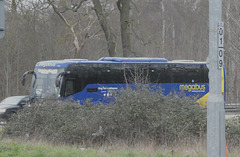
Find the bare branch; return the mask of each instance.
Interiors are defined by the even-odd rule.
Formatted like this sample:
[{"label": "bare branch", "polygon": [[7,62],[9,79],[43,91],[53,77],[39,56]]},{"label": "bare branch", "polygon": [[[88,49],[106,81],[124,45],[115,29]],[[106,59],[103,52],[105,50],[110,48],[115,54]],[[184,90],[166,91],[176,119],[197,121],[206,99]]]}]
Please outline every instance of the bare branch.
[{"label": "bare branch", "polygon": [[70,2],[63,8],[61,8],[61,11],[59,10],[60,13],[66,13],[64,12],[71,10],[69,11],[77,12],[80,7],[82,6],[85,1],[88,1],[86,0],[79,0],[81,1],[77,0],[79,2],[75,3],[74,2],[76,1],[70,0],[69,0],[65,3]]},{"label": "bare branch", "polygon": [[139,14],[140,12],[138,8],[135,3],[131,0],[130,1],[130,2],[134,7],[137,11]]},{"label": "bare branch", "polygon": [[75,12],[79,11],[78,10],[82,5],[85,1],[88,1],[86,0],[80,0],[78,4],[77,5],[73,5],[72,8],[73,11]]},{"label": "bare branch", "polygon": [[74,30],[73,24],[72,26],[63,15],[63,14],[59,12],[57,7],[54,5],[53,1],[49,0],[48,1],[49,3],[52,7],[54,11],[58,16],[59,14],[59,16],[64,22],[70,30],[71,31],[73,36],[74,36],[74,42],[73,42],[76,49],[76,52],[79,54],[81,50],[82,46],[83,47],[82,45],[80,49],[78,37],[77,36]]}]

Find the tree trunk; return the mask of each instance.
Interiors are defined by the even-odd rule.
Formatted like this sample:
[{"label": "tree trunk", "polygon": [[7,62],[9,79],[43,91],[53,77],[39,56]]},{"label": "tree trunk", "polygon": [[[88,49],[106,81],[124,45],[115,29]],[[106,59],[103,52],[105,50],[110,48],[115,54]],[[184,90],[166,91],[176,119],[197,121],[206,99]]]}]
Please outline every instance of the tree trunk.
[{"label": "tree trunk", "polygon": [[17,8],[16,1],[14,0],[12,0],[11,5],[11,9],[13,14],[16,14],[17,12]]},{"label": "tree trunk", "polygon": [[165,58],[165,37],[166,31],[165,33],[166,29],[165,31],[166,26],[165,13],[165,8],[163,2],[164,1],[161,1],[161,5],[162,13],[161,11],[163,19],[162,22],[162,47],[161,48],[162,52],[161,52]]},{"label": "tree trunk", "polygon": [[110,29],[110,25],[109,25],[105,14],[102,8],[102,6],[99,0],[92,0],[92,1],[94,5],[94,9],[98,18],[100,24],[105,35],[105,37],[107,41],[109,56],[112,57],[116,56],[116,37],[113,33],[111,27]]},{"label": "tree trunk", "polygon": [[120,12],[121,31],[122,45],[123,53],[123,57],[135,56],[135,55],[131,50],[130,30],[130,0],[118,0],[117,3],[118,8]]}]

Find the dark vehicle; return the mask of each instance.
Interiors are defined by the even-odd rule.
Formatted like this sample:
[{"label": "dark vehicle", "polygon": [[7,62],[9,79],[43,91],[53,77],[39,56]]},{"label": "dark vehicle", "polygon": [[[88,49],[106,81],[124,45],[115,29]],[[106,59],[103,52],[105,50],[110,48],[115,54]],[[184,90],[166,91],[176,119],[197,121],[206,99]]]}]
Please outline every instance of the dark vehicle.
[{"label": "dark vehicle", "polygon": [[6,98],[0,102],[0,119],[9,119],[13,113],[14,115],[18,110],[23,108],[29,101],[29,96],[11,96]]}]

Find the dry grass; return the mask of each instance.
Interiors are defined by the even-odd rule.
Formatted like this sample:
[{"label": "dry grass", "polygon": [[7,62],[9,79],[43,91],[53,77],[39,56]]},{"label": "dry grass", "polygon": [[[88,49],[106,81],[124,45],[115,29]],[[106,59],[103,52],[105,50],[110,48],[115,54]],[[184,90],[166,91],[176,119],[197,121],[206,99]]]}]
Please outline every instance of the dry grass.
[{"label": "dry grass", "polygon": [[110,152],[108,153],[116,152],[122,150],[128,152],[126,151],[131,151],[138,152],[144,156],[149,157],[175,157],[202,157],[206,156],[207,149],[206,148],[206,141],[191,141],[193,142],[185,141],[181,142],[177,144],[174,144],[174,146],[159,145],[152,141],[145,141],[143,142],[139,142],[132,146],[130,146],[127,144],[123,142],[119,142],[113,143],[110,145],[106,145],[94,147],[94,149],[96,149],[103,152]]},{"label": "dry grass", "polygon": [[[27,148],[31,147],[33,149],[39,149],[39,147],[44,150],[44,148],[48,150],[52,148],[57,152],[63,150],[66,155],[72,151],[76,151],[77,150],[81,152],[81,153],[91,151],[93,155],[89,157],[94,157],[94,154],[101,154],[97,156],[113,157],[118,156],[122,157],[129,156],[129,154],[134,157],[191,157],[206,157],[207,151],[206,140],[198,141],[183,141],[178,143],[173,146],[159,145],[152,141],[148,141],[140,142],[132,146],[120,141],[109,144],[105,144],[101,146],[97,146],[87,147],[83,145],[71,145],[71,146],[63,144],[54,144],[46,141],[38,140],[33,140],[25,141],[17,139],[5,139],[0,142],[0,144],[5,144],[10,145],[14,144],[14,147],[18,146],[20,148]],[[234,147],[236,148],[231,148],[230,152],[228,152],[228,157],[238,157],[240,153],[239,147]],[[26,151],[26,155],[28,155],[27,153]]]}]

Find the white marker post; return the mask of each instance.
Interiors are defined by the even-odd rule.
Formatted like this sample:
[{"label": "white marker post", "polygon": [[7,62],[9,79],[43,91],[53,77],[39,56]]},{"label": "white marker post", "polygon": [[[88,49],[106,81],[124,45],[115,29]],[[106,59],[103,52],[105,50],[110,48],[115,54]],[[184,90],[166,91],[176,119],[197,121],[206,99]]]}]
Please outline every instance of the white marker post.
[{"label": "white marker post", "polygon": [[225,118],[224,101],[222,93],[222,78],[221,74],[222,74],[224,50],[224,32],[223,23],[221,22],[222,18],[222,0],[209,0],[209,55],[207,60],[207,64],[209,69],[209,95],[207,103],[207,157],[225,157]]},{"label": "white marker post", "polygon": [[221,21],[218,25],[218,68],[221,69],[223,68],[224,58],[224,23],[222,22]]}]

